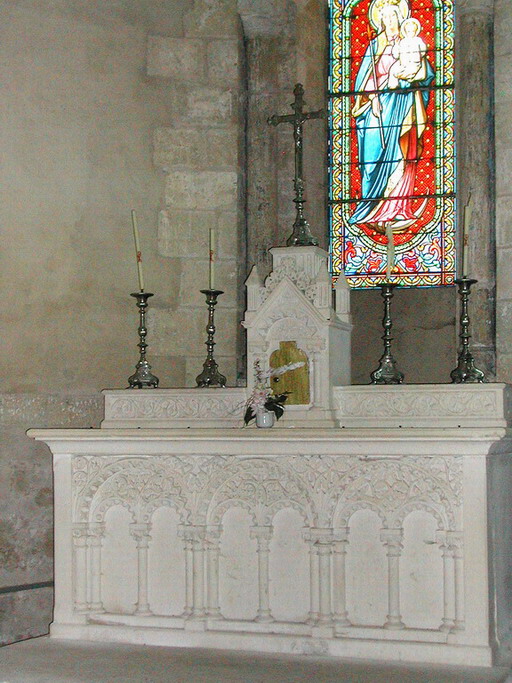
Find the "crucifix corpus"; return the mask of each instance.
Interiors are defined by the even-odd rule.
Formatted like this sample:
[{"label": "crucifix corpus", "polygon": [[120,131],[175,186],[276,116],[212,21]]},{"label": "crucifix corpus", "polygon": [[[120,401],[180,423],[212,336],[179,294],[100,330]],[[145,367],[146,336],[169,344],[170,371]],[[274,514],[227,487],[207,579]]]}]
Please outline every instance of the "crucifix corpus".
[{"label": "crucifix corpus", "polygon": [[290,105],[295,113],[288,115],[274,115],[268,118],[268,124],[276,126],[282,123],[290,123],[293,127],[295,150],[295,176],[294,180],[296,212],[296,217],[293,227],[293,231],[287,242],[287,246],[318,246],[318,241],[311,233],[310,227],[304,215],[304,202],[303,155],[303,125],[307,120],[325,118],[325,110],[320,110],[313,112],[303,112],[304,102],[304,88],[299,82],[294,89],[295,101]]}]

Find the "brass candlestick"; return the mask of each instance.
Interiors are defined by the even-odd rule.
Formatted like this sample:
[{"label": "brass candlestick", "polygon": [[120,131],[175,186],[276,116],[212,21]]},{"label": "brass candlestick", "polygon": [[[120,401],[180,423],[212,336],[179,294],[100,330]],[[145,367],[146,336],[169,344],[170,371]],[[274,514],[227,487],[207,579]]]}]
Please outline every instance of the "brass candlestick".
[{"label": "brass candlestick", "polygon": [[465,276],[455,280],[461,300],[460,332],[459,335],[461,342],[460,350],[458,356],[458,363],[456,367],[450,374],[452,383],[482,383],[487,381],[483,372],[475,367],[475,362],[469,347],[469,340],[471,336],[469,332],[470,322],[468,308],[471,286],[479,281]]},{"label": "brass candlestick", "polygon": [[158,387],[159,380],[155,375],[151,373],[151,366],[146,358],[146,350],[147,346],[146,341],[147,330],[146,325],[146,311],[148,307],[147,300],[153,295],[152,293],[140,291],[130,295],[137,299],[137,306],[139,310],[139,328],[138,326],[140,357],[136,367],[136,372],[128,378],[129,388],[137,388],[141,389]]},{"label": "brass candlestick", "polygon": [[384,300],[384,316],[383,320],[384,334],[382,337],[384,344],[384,352],[379,362],[379,367],[370,374],[372,384],[401,384],[404,380],[404,374],[396,368],[396,362],[391,352],[391,343],[392,339],[391,335],[392,321],[390,313],[390,305],[393,294],[393,289],[397,286],[395,283],[385,282],[380,285],[381,290],[381,294]]},{"label": "brass candlestick", "polygon": [[215,344],[214,337],[216,329],[214,323],[214,311],[218,297],[224,292],[220,290],[210,289],[204,289],[200,292],[205,294],[208,311],[208,322],[206,327],[207,335],[207,339],[205,343],[207,347],[207,356],[203,366],[203,370],[196,378],[197,387],[206,387],[217,386],[226,387],[226,377],[221,374],[218,370],[218,366],[215,360],[213,351]]}]

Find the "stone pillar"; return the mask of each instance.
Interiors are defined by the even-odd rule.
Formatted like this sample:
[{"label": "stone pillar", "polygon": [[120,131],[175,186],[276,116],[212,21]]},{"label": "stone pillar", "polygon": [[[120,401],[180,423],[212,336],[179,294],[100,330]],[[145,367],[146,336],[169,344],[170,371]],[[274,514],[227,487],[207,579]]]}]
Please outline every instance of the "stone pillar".
[{"label": "stone pillar", "polygon": [[294,219],[293,202],[293,142],[291,126],[270,127],[266,121],[271,115],[291,112],[289,102],[293,100],[292,92],[295,81],[296,62],[295,51],[295,7],[280,0],[268,4],[261,0],[237,0],[246,40],[247,78],[247,181],[247,266],[257,265],[261,276],[269,274],[271,263],[269,249],[274,246],[283,246],[291,233]]},{"label": "stone pillar", "polygon": [[219,599],[219,568],[220,536],[223,529],[219,524],[212,526],[208,526],[206,532],[207,573],[207,614],[209,618],[218,620],[223,618],[220,610]]},{"label": "stone pillar", "polygon": [[346,564],[346,552],[347,550],[349,527],[334,530],[333,565],[333,604],[334,612],[333,617],[337,626],[346,626],[350,625],[346,608],[346,580],[345,576]]},{"label": "stone pillar", "polygon": [[455,607],[454,622],[452,631],[461,631],[465,629],[464,579],[463,550],[463,540],[462,533],[458,532],[447,532],[447,541],[453,554],[454,574],[454,599]]},{"label": "stone pillar", "polygon": [[269,545],[272,535],[273,529],[269,526],[255,526],[250,529],[250,535],[257,540],[258,566],[258,593],[259,599],[257,615],[255,621],[260,622],[269,622],[273,621],[269,601]]},{"label": "stone pillar", "polygon": [[489,379],[494,378],[496,369],[495,306],[496,291],[495,177],[494,132],[493,29],[494,0],[459,0],[455,3],[458,13],[457,77],[458,146],[457,150],[459,235],[462,224],[462,210],[470,190],[472,194],[473,215],[469,237],[469,275],[479,280],[473,291],[471,304],[472,346],[477,366],[486,372]]},{"label": "stone pillar", "polygon": [[449,632],[454,628],[455,610],[455,595],[454,572],[454,553],[453,548],[448,542],[446,536],[446,532],[438,532],[437,541],[442,554],[443,564],[443,616],[440,630],[444,632]]},{"label": "stone pillar", "polygon": [[403,529],[383,529],[381,532],[381,540],[385,545],[387,553],[388,563],[388,613],[384,628],[391,630],[396,630],[403,629],[405,626],[401,619],[400,608],[400,589],[399,564],[402,548],[401,542],[403,537]]},{"label": "stone pillar", "polygon": [[138,570],[137,601],[135,614],[140,615],[148,615],[152,613],[149,606],[148,597],[148,549],[150,537],[150,525],[146,523],[141,524],[130,524],[130,533],[136,542],[138,557]]},{"label": "stone pillar", "polygon": [[105,531],[105,525],[94,523],[89,525],[87,542],[88,548],[88,584],[90,588],[89,603],[89,609],[94,612],[105,612],[101,597],[101,549]]},{"label": "stone pillar", "polygon": [[74,562],[74,572],[73,576],[74,590],[74,607],[76,611],[83,612],[88,612],[87,587],[88,589],[87,554],[88,537],[87,524],[83,523],[76,523],[73,528]]},{"label": "stone pillar", "polygon": [[510,68],[510,27],[512,19],[512,3],[508,0],[495,0],[494,15],[495,34],[493,43],[494,51],[494,72],[496,85],[495,92],[496,157],[496,217],[497,271],[497,379],[501,382],[512,383],[512,229],[512,187],[510,181],[512,174],[512,142],[510,134],[512,123],[512,72]]}]

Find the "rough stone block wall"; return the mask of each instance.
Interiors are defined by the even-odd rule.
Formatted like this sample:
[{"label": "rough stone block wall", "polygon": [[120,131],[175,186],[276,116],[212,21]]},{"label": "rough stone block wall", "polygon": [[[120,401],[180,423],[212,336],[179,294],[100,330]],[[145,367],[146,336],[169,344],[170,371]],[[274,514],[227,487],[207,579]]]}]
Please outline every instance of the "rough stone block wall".
[{"label": "rough stone block wall", "polygon": [[154,163],[165,175],[164,207],[160,212],[158,222],[158,250],[161,257],[172,259],[173,267],[179,274],[171,307],[154,306],[151,316],[152,348],[157,355],[173,354],[182,357],[185,367],[184,384],[193,387],[206,355],[205,347],[207,312],[204,295],[199,291],[208,287],[208,248],[209,230],[214,228],[216,235],[215,287],[223,291],[216,310],[216,361],[232,386],[236,383],[237,332],[241,315],[239,308],[239,292],[242,286],[239,246],[244,220],[240,215],[240,203],[244,201],[243,114],[243,97],[242,44],[235,2],[196,2],[193,9],[185,18],[185,33],[184,37],[148,36],[147,72],[149,77],[160,80],[170,89],[179,93],[183,105],[171,113],[167,125],[156,128],[153,135]]},{"label": "rough stone block wall", "polygon": [[512,74],[510,68],[511,53],[510,38],[512,31],[512,4],[507,0],[497,0],[495,4],[495,123],[496,145],[496,226],[497,260],[497,358],[498,381],[512,382],[512,187],[511,183],[512,173]]},{"label": "rough stone block wall", "polygon": [[[0,86],[2,97],[0,212],[3,240],[0,257],[4,297],[10,302],[0,313],[5,345],[0,360],[2,391],[0,395],[0,644],[46,633],[52,616],[52,587],[32,587],[52,581],[52,465],[49,451],[24,434],[31,427],[98,427],[102,403],[101,388],[125,386],[137,360],[137,314],[131,294],[137,283],[130,208],[138,210],[147,286],[164,302],[178,282],[171,260],[160,257],[157,248],[158,213],[165,183],[152,158],[152,135],[178,106],[178,98],[161,79],[148,79],[144,72],[148,33],[157,30],[178,36],[183,33],[182,13],[193,4],[187,0],[105,2],[101,0],[25,0],[18,2],[0,0],[2,31],[0,53],[6,74]],[[166,385],[185,377],[185,362],[166,348],[161,357],[150,356],[156,371]]]},{"label": "rough stone block wall", "polygon": [[[53,591],[51,586],[36,587],[53,581],[53,499],[51,454],[44,444],[34,442],[24,434],[27,429],[35,427],[98,427],[102,414],[102,397],[98,395],[78,397],[71,395],[0,394],[0,611],[0,645],[47,633],[52,617]],[[21,586],[26,586],[25,590],[17,590]]]}]

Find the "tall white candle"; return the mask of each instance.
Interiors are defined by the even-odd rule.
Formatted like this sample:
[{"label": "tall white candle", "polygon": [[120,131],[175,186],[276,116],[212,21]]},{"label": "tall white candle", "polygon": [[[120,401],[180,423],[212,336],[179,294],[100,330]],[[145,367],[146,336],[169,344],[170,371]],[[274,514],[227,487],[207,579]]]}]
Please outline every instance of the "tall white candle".
[{"label": "tall white candle", "polygon": [[467,278],[469,267],[469,232],[472,214],[471,193],[469,193],[468,201],[464,208],[463,236],[462,251],[462,276]]},{"label": "tall white candle", "polygon": [[136,212],[132,208],[131,213],[132,223],[135,246],[137,268],[139,285],[140,291],[143,292],[144,290],[144,283],[142,267],[142,258],[140,246],[139,232],[138,229]]},{"label": "tall white candle", "polygon": [[215,252],[215,233],[214,229],[210,229],[209,234],[209,289],[214,289],[214,285],[215,279],[214,274]]},{"label": "tall white candle", "polygon": [[395,257],[395,250],[393,233],[392,226],[392,222],[388,221],[386,224],[387,248],[387,258],[386,277],[386,281],[389,282],[390,280]]}]

